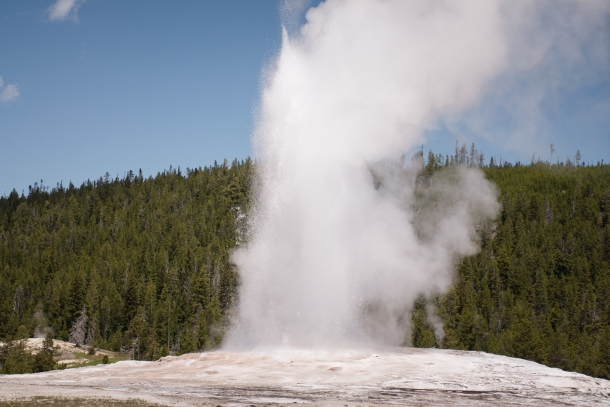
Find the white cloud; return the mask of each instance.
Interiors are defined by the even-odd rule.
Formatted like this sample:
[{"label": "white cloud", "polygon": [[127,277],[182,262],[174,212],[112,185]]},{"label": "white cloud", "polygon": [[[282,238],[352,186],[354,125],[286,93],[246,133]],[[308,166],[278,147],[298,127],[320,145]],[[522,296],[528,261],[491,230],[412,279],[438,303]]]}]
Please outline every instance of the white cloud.
[{"label": "white cloud", "polygon": [[4,87],[4,82],[2,77],[0,75],[0,102],[7,102],[12,100],[18,97],[20,94],[17,84],[9,84]]},{"label": "white cloud", "polygon": [[48,9],[49,17],[50,21],[63,21],[67,19],[77,20],[77,11],[81,4],[82,4],[83,0],[58,0]]}]

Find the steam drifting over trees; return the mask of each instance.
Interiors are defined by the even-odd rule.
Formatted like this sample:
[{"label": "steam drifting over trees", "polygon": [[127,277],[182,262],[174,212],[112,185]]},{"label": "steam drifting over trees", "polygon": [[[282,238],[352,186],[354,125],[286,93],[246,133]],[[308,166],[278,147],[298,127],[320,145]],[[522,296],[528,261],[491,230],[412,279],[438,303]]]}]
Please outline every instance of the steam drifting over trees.
[{"label": "steam drifting over trees", "polygon": [[[154,359],[171,352],[188,352],[220,345],[235,300],[239,276],[227,258],[238,237],[235,221],[247,213],[252,164],[248,161],[179,173],[176,169],[148,179],[136,176],[50,190],[34,189],[27,198],[15,193],[0,199],[0,341],[34,335],[44,314],[56,338],[67,340],[85,303],[88,316],[87,341],[115,350],[135,348],[135,358]],[[405,341],[414,345],[479,350],[526,358],[570,370],[610,379],[610,244],[610,165],[570,167],[542,162],[529,165],[505,163],[482,166],[485,176],[498,186],[502,208],[497,220],[476,228],[481,237],[481,253],[458,262],[453,288],[445,295],[431,299],[437,311],[430,314],[424,299],[417,301],[410,316],[412,328]],[[429,153],[416,182],[422,185],[433,174],[450,170],[452,157]],[[82,300],[71,289],[82,285]]]}]

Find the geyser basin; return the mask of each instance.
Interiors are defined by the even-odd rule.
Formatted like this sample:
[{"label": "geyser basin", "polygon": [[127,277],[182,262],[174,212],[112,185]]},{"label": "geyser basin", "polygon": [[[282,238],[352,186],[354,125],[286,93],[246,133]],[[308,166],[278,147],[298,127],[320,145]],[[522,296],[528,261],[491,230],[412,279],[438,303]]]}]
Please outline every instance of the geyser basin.
[{"label": "geyser basin", "polygon": [[156,362],[120,362],[115,364],[22,376],[0,376],[0,399],[40,395],[46,396],[139,398],[172,405],[190,406],[235,404],[253,405],[306,403],[317,405],[458,405],[505,406],[518,405],[551,406],[560,402],[570,405],[599,405],[610,402],[610,382],[552,368],[528,361],[485,353],[447,350],[402,348],[383,351],[355,350],[283,350],[239,353],[217,352],[168,357]]}]

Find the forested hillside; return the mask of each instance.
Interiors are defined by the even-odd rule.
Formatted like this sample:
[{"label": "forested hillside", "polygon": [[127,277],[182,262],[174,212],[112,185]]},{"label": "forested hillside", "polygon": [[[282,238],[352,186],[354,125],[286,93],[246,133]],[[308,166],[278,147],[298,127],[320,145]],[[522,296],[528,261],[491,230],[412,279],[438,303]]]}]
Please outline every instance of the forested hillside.
[{"label": "forested hillside", "polygon": [[247,161],[186,171],[171,169],[148,179],[130,173],[123,179],[104,178],[83,184],[80,188],[59,186],[50,191],[35,186],[25,198],[14,192],[7,198],[0,199],[0,340],[16,336],[20,325],[29,335],[40,334],[50,327],[57,338],[115,349],[135,347],[136,358],[155,359],[169,351],[184,352],[214,347],[221,341],[223,330],[222,315],[234,299],[238,277],[228,262],[229,251],[236,245],[236,221],[246,206],[251,161]]},{"label": "forested hillside", "polygon": [[[235,299],[240,279],[227,258],[238,240],[237,224],[248,208],[248,193],[253,164],[248,160],[185,172],[171,169],[149,179],[131,173],[123,179],[101,178],[78,187],[32,188],[27,197],[14,193],[0,200],[0,340],[53,331],[55,337],[114,349],[133,348],[137,359],[154,359],[171,351],[179,353],[216,347],[222,339],[226,318]],[[491,163],[481,168],[500,190],[502,210],[497,220],[479,228],[482,238],[482,250],[478,255],[459,261],[455,287],[436,301],[437,309],[446,326],[443,342],[437,344],[422,300],[413,313],[412,343],[416,346],[436,346],[492,352],[521,357],[610,379],[610,166],[536,163],[527,166]],[[481,165],[484,156],[471,152],[469,160],[464,148],[453,157],[428,155],[422,178],[456,165]]]},{"label": "forested hillside", "polygon": [[[491,165],[484,168],[487,177],[499,187],[502,209],[497,221],[482,228],[482,250],[478,255],[463,259],[459,264],[454,288],[436,302],[445,326],[445,335],[442,345],[447,348],[478,350],[529,359],[552,366],[600,377],[610,378],[610,165],[579,166],[538,162],[527,166],[505,164],[501,167]],[[413,316],[414,324],[413,341],[416,346],[433,346],[435,342],[431,327],[426,322],[424,308],[421,302]],[[442,170],[431,155],[425,173]]]}]

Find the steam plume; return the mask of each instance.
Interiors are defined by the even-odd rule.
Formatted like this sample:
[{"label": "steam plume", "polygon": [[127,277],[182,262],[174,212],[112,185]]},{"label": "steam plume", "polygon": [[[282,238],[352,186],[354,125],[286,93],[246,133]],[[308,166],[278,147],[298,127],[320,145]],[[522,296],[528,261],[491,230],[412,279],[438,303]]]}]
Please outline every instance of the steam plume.
[{"label": "steam plume", "polygon": [[[325,346],[369,343],[402,344],[407,338],[410,310],[418,296],[430,297],[444,292],[451,286],[455,259],[478,251],[475,227],[498,213],[497,192],[479,170],[462,168],[431,180],[429,187],[415,193],[418,164],[400,158],[424,141],[425,134],[444,118],[457,116],[477,106],[498,80],[537,66],[557,38],[552,11],[549,1],[537,1],[345,0],[329,0],[306,12],[306,22],[295,35],[284,34],[281,50],[263,85],[259,122],[253,140],[258,160],[255,203],[250,215],[249,244],[232,256],[242,277],[238,312],[228,346]],[[601,2],[558,1],[551,4],[576,10],[581,25],[608,8]],[[543,20],[552,24],[532,38],[533,50],[523,43],[522,29],[536,27]],[[433,321],[437,335],[443,337],[437,321]]]}]

